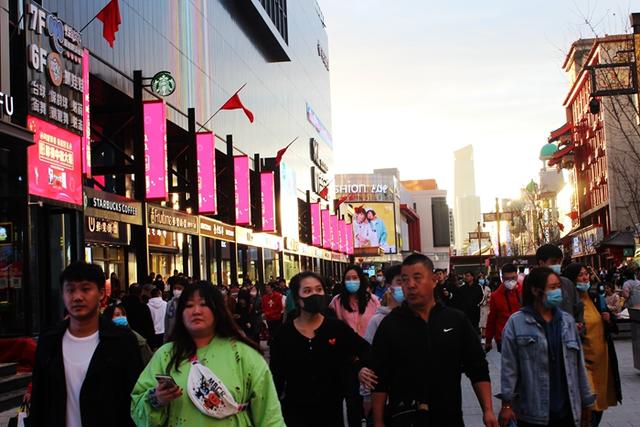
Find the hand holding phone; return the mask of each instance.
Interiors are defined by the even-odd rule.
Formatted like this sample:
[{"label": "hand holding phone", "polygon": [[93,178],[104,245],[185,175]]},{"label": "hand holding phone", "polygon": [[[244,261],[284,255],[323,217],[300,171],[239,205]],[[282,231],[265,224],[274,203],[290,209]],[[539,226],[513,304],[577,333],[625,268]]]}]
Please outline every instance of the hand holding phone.
[{"label": "hand holding phone", "polygon": [[172,401],[176,399],[182,395],[182,389],[177,385],[175,381],[171,376],[165,375],[156,375],[156,379],[158,383],[158,387],[156,389],[156,397],[159,403],[163,406],[168,405]]},{"label": "hand holding phone", "polygon": [[177,387],[177,385],[175,381],[171,376],[167,375],[156,375],[155,377],[159,385],[163,385],[164,387],[162,388],[166,388]]}]

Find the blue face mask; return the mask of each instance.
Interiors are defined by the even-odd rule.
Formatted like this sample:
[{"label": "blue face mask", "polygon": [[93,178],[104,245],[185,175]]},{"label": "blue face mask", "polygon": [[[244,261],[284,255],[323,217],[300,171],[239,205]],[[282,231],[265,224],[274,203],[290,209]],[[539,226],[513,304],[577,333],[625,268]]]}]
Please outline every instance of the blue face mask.
[{"label": "blue face mask", "polygon": [[345,280],[345,287],[347,291],[351,294],[352,294],[356,293],[359,289],[361,284],[359,280]]},{"label": "blue face mask", "polygon": [[589,282],[579,282],[576,284],[576,288],[581,292],[586,292],[590,289],[591,285]]},{"label": "blue face mask", "polygon": [[562,268],[561,264],[553,264],[555,265],[550,265],[549,268],[550,268],[557,274],[561,274],[561,268]]},{"label": "blue face mask", "polygon": [[486,280],[484,279],[479,279],[479,284],[483,286],[486,284]]},{"label": "blue face mask", "polygon": [[113,322],[116,326],[127,327],[128,325],[128,319],[125,317],[114,317],[112,320]]},{"label": "blue face mask", "polygon": [[396,287],[394,288],[393,289],[393,297],[396,302],[400,304],[401,303],[403,302],[405,298],[404,296],[403,289],[400,287]]},{"label": "blue face mask", "polygon": [[558,289],[551,290],[546,292],[546,298],[544,302],[545,307],[550,308],[557,308],[563,301],[562,291],[559,287]]}]

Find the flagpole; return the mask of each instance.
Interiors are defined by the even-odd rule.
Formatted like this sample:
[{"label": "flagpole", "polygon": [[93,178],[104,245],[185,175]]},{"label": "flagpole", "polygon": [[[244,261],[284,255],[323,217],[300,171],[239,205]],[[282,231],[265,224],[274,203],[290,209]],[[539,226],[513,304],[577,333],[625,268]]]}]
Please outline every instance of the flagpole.
[{"label": "flagpole", "polygon": [[[216,112],[214,112],[212,116],[207,119],[207,121],[202,124],[199,129],[198,132],[204,128],[222,109],[223,108],[221,107],[225,105],[223,103],[222,105]],[[231,97],[229,97],[227,101],[232,98],[240,92],[247,84],[248,83],[244,83]]]},{"label": "flagpole", "polygon": [[100,12],[98,12],[98,14],[96,14],[83,28],[78,32],[81,33],[95,20]]}]

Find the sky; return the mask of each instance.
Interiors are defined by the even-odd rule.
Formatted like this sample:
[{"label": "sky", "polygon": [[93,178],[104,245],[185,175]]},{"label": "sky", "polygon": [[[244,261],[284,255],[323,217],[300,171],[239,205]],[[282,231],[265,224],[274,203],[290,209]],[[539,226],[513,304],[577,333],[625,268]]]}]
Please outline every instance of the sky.
[{"label": "sky", "polygon": [[402,179],[436,179],[440,188],[453,192],[453,151],[468,144],[474,145],[476,188],[484,209],[490,209],[495,197],[517,198],[521,187],[537,175],[543,163],[537,157],[550,132],[564,124],[565,114],[562,103],[569,89],[568,80],[561,67],[572,42],[577,39],[629,31],[629,12],[640,11],[640,0],[563,0],[519,1],[515,0],[461,1],[411,0],[319,0],[328,32],[335,173],[370,173],[374,168],[397,167]]}]

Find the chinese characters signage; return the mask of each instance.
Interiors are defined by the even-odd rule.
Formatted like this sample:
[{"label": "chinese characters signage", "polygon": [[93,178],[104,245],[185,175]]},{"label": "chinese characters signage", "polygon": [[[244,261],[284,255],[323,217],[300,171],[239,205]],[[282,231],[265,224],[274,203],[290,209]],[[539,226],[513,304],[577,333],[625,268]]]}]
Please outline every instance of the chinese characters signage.
[{"label": "chinese characters signage", "polygon": [[231,242],[235,242],[235,227],[231,226],[215,220],[205,217],[199,217],[200,225],[200,234],[203,236]]},{"label": "chinese characters signage", "polygon": [[91,216],[85,216],[85,240],[92,242],[103,243],[119,244],[128,245],[128,236],[126,224],[114,220],[99,218]]},{"label": "chinese characters signage", "polygon": [[144,126],[145,168],[146,199],[151,200],[166,200],[168,192],[167,169],[167,142],[166,125],[165,106],[163,101],[145,101],[143,106]]},{"label": "chinese characters signage", "polygon": [[198,186],[199,208],[199,213],[216,214],[217,210],[216,187],[215,149],[214,135],[210,132],[205,132],[196,134],[197,154],[197,166]]},{"label": "chinese characters signage", "polygon": [[84,58],[80,33],[57,17],[32,3],[27,5],[25,16],[26,24],[28,103],[28,111],[30,115],[37,116],[78,135],[83,135],[84,125],[83,91],[86,85],[83,79],[83,64]]},{"label": "chinese characters signage", "polygon": [[331,249],[332,245],[331,234],[331,215],[329,209],[321,211],[322,235],[322,247],[325,249]]},{"label": "chinese characters signage", "polygon": [[30,194],[68,203],[79,205],[83,204],[81,166],[81,137],[35,117],[27,116],[27,126],[34,134],[34,144],[28,148],[28,186]]},{"label": "chinese characters signage", "polygon": [[199,234],[199,224],[198,217],[186,214],[175,210],[152,206],[147,206],[148,216],[148,226],[154,228],[170,231],[195,235]]}]

